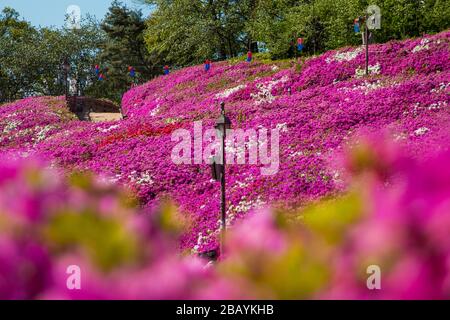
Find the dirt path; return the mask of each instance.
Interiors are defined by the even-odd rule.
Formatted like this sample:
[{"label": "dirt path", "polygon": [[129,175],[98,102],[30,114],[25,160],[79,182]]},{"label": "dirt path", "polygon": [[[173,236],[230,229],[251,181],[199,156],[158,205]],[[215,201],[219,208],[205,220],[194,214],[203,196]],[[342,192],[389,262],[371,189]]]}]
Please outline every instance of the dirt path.
[{"label": "dirt path", "polygon": [[119,113],[90,113],[90,117],[92,122],[98,122],[115,121],[120,120],[122,119],[122,115]]}]

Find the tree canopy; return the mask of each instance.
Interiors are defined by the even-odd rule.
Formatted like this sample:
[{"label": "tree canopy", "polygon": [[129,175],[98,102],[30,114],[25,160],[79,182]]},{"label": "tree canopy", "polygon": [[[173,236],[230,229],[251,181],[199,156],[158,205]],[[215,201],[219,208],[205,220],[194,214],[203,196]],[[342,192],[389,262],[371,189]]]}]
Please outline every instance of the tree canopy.
[{"label": "tree canopy", "polygon": [[107,69],[107,85],[110,92],[114,92],[114,100],[120,100],[122,93],[128,89],[133,81],[127,71],[130,66],[136,70],[136,81],[140,82],[151,78],[160,73],[162,67],[158,60],[153,57],[147,51],[144,40],[144,33],[146,26],[144,17],[140,11],[132,10],[128,8],[119,1],[114,1],[111,5],[107,14],[101,24],[101,29],[105,33],[107,40],[103,45],[99,60],[102,63],[102,67]]},{"label": "tree canopy", "polygon": [[[436,33],[450,27],[450,7],[447,0],[239,0],[138,0],[152,8],[150,15],[146,18],[139,10],[132,10],[119,1],[114,0],[103,20],[99,22],[88,16],[83,20],[79,29],[56,28],[36,28],[20,18],[19,13],[10,8],[4,8],[0,15],[0,103],[32,95],[59,95],[64,93],[64,81],[61,66],[63,60],[67,58],[71,66],[69,77],[76,82],[77,93],[97,97],[105,97],[119,102],[123,93],[128,90],[132,83],[142,83],[160,74],[165,63],[175,68],[201,63],[206,60],[224,60],[245,54],[249,49],[253,52],[268,51],[267,55],[273,59],[292,58],[296,53],[295,43],[298,36],[304,39],[303,55],[311,55],[348,45],[361,44],[361,37],[354,33],[352,25],[355,18],[365,13],[368,4],[379,5],[381,12],[381,29],[375,31],[372,40],[378,42],[421,36],[425,33]],[[99,65],[105,81],[101,81],[93,69],[93,65]],[[128,66],[135,67],[135,78],[129,77]]]},{"label": "tree canopy", "polygon": [[34,28],[27,22],[20,20],[18,12],[6,7],[0,15],[0,74],[0,101],[8,101],[32,95],[59,95],[64,93],[64,81],[61,66],[65,58],[70,64],[69,78],[75,80],[77,89],[81,94],[93,82],[92,73],[92,66],[95,62],[102,43],[105,39],[95,20],[88,18],[83,21],[80,29],[68,29]]},{"label": "tree canopy", "polygon": [[254,52],[258,51],[257,42],[262,47],[267,47],[272,58],[284,58],[291,57],[295,51],[293,45],[298,37],[304,38],[305,54],[313,54],[347,45],[360,44],[361,38],[354,35],[352,24],[355,18],[365,13],[368,4],[380,6],[382,19],[382,28],[374,33],[374,41],[385,42],[389,40],[419,36],[425,33],[435,33],[450,27],[450,7],[446,0],[306,0],[183,0],[176,1],[168,0],[143,0],[154,8],[147,22],[146,41],[148,50],[164,57],[165,61],[182,66],[201,62],[204,59],[225,59],[243,54],[250,49]]}]

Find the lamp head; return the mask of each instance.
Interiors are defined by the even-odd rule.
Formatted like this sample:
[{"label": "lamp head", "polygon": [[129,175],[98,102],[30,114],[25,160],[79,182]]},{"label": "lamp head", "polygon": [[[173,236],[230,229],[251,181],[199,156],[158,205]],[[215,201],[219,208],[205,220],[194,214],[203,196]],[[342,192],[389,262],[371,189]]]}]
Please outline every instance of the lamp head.
[{"label": "lamp head", "polygon": [[225,114],[225,103],[223,102],[221,102],[221,114],[219,118],[218,118],[216,122],[215,129],[216,129],[218,134],[221,135],[225,132],[225,130],[231,129],[231,121]]}]

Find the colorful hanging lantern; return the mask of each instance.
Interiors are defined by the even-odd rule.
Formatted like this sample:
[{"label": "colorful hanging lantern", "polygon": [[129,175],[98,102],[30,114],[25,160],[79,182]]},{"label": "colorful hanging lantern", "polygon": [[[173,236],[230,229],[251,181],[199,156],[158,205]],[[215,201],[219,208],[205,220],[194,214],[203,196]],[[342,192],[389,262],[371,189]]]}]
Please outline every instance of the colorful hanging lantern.
[{"label": "colorful hanging lantern", "polygon": [[211,62],[210,60],[206,60],[205,63],[205,71],[209,71],[211,67]]},{"label": "colorful hanging lantern", "polygon": [[95,65],[95,72],[97,76],[100,74],[100,69],[99,65]]},{"label": "colorful hanging lantern", "polygon": [[297,49],[299,52],[303,52],[302,51],[304,47],[303,42],[303,38],[298,38],[297,41]]},{"label": "colorful hanging lantern", "polygon": [[135,69],[134,67],[130,66],[129,65],[128,69],[130,77],[134,78],[136,76]]},{"label": "colorful hanging lantern", "polygon": [[248,51],[247,56],[247,62],[251,62],[252,60],[252,52],[250,51]]},{"label": "colorful hanging lantern", "polygon": [[99,81],[103,81],[105,77],[104,76],[102,73],[100,74],[99,75],[98,81],[99,79]]},{"label": "colorful hanging lantern", "polygon": [[354,31],[355,33],[359,33],[360,31],[360,26],[359,19],[355,19],[354,22]]},{"label": "colorful hanging lantern", "polygon": [[165,75],[169,75],[170,71],[170,70],[169,66],[165,65],[167,66],[164,66],[164,73]]}]

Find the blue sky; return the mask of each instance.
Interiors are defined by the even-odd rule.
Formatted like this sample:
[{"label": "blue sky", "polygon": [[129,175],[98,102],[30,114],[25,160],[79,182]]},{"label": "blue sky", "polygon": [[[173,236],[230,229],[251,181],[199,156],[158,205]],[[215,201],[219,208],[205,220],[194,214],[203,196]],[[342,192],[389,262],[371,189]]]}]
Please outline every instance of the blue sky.
[{"label": "blue sky", "polygon": [[[11,7],[20,13],[21,17],[30,22],[36,26],[54,26],[59,27],[63,25],[67,7],[71,5],[77,5],[80,7],[82,15],[88,13],[97,17],[97,19],[102,19],[106,13],[112,1],[113,0],[0,0],[0,10],[7,6]],[[122,0],[123,3],[132,8],[142,9],[144,14],[148,14],[149,12],[148,6],[142,6],[138,0]]]}]

